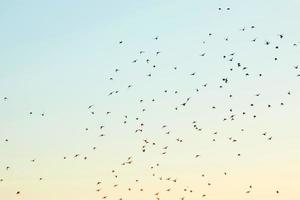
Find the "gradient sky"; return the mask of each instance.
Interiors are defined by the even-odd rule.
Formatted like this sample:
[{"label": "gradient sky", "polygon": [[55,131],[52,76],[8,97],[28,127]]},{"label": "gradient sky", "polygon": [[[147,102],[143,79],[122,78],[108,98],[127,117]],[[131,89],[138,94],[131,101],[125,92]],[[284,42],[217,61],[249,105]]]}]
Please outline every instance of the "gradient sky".
[{"label": "gradient sky", "polygon": [[[125,200],[154,199],[153,194],[160,190],[172,187],[172,193],[161,193],[161,199],[177,199],[181,196],[191,199],[198,199],[204,192],[209,200],[267,199],[298,200],[300,196],[300,147],[299,124],[300,80],[293,66],[299,64],[300,47],[293,47],[293,43],[300,42],[299,14],[300,2],[296,0],[277,1],[265,0],[240,1],[234,0],[136,1],[104,1],[100,0],[72,1],[67,0],[53,1],[2,1],[0,3],[0,158],[0,178],[5,179],[0,184],[0,199],[11,200],[57,200],[70,199],[75,200],[98,199],[107,194],[111,200],[123,196]],[[250,77],[246,78],[241,71],[228,72],[232,63],[222,60],[222,56],[234,52],[241,63],[249,68]],[[161,163],[157,176],[178,178],[178,184],[174,185],[153,178],[149,167],[157,162]],[[141,153],[142,139],[154,141],[159,145]],[[144,134],[133,134],[137,124],[134,117],[140,117],[145,126]],[[221,122],[231,107],[238,118],[233,122]],[[133,166],[124,168],[119,165],[131,155],[135,156]],[[183,102],[188,97],[192,97],[190,104],[185,109],[173,110],[175,106]],[[202,135],[197,135],[191,123],[194,119],[203,130]],[[230,85],[220,89],[221,79],[230,76]],[[103,191],[97,194],[95,182],[103,180]],[[195,193],[182,195],[182,187],[192,187]],[[71,158],[77,153],[88,156],[88,161]],[[116,169],[120,175],[118,182],[111,176],[111,169]],[[162,147],[169,145],[167,157],[160,156]],[[248,195],[244,194],[250,184],[254,186],[253,192]],[[274,138],[269,142],[262,135],[264,131]],[[96,115],[91,115],[87,108],[92,103]],[[238,138],[238,143],[233,144],[228,141],[228,137]],[[119,94],[111,96],[106,95],[113,90],[120,90]],[[128,125],[123,126],[124,115],[128,115]],[[185,139],[182,145],[176,142],[177,137]],[[265,40],[271,41],[272,47],[264,46]],[[117,182],[121,185],[118,190],[111,187]],[[242,111],[249,113],[247,117],[239,117]],[[136,189],[130,194],[127,190],[128,186]],[[194,159],[194,154],[201,154],[201,159]],[[163,124],[168,124],[167,130],[160,129]],[[207,185],[208,180],[214,184],[210,189]],[[142,193],[137,191],[141,186],[146,190]],[[229,101],[228,96],[231,92],[235,96]],[[284,34],[284,39],[280,40],[277,34]],[[148,57],[151,61],[151,65],[144,62]],[[144,50],[145,54],[140,57],[139,50]],[[168,130],[172,132],[170,136],[163,134]],[[145,76],[149,73],[154,73],[150,79]],[[196,71],[196,78],[188,76]],[[131,90],[126,89],[129,84],[134,85]],[[14,195],[18,190],[22,191],[20,196]],[[251,43],[252,38],[257,38],[257,43]],[[138,103],[138,99],[145,99],[143,104]],[[161,55],[155,56],[155,51],[161,51]],[[157,70],[151,69],[153,64],[157,65]],[[262,97],[255,97],[255,93],[261,93]],[[100,125],[105,125],[104,131],[99,129]],[[31,163],[30,159],[37,159],[37,163]],[[255,25],[256,29],[250,30],[250,25]],[[158,99],[155,103],[150,102],[152,98]],[[138,186],[134,179],[141,179]],[[139,59],[135,65],[131,62],[135,59]],[[148,109],[144,114],[140,111],[144,108]],[[43,182],[38,181],[39,176],[44,178]],[[113,72],[117,68],[121,69],[119,73]],[[245,33],[239,30],[246,26]],[[274,57],[279,57],[278,62],[274,62]],[[263,73],[263,78],[258,78],[259,73]],[[201,86],[208,82],[207,89]],[[171,70],[174,66],[178,67],[177,71]],[[229,36],[229,43],[223,40]],[[279,51],[273,48],[279,44]],[[206,56],[202,58],[200,54],[205,52]],[[175,95],[173,90],[178,90],[179,94]],[[254,109],[248,106],[254,102]],[[272,109],[265,108],[272,103]],[[91,149],[97,145],[97,152]],[[235,156],[241,152],[241,159]],[[12,166],[8,172],[5,166]],[[223,175],[224,170],[228,172],[228,176]],[[196,88],[200,89],[200,93],[195,93]],[[258,115],[253,121],[252,114]],[[213,37],[208,37],[208,33],[213,33]],[[121,40],[125,42],[121,45],[117,44]],[[103,132],[106,137],[98,137]],[[165,88],[170,92],[164,95]],[[286,95],[288,91],[292,92],[291,96]],[[159,35],[158,41],[152,39]],[[109,117],[104,113],[111,111]],[[211,106],[217,106],[213,112]],[[6,102],[2,97],[9,97]],[[282,101],[286,106],[279,106]],[[218,136],[212,135],[217,130]],[[3,142],[7,137],[10,142]],[[200,177],[205,172],[206,178]],[[45,117],[40,116],[44,111]],[[218,141],[212,142],[213,137]]]}]

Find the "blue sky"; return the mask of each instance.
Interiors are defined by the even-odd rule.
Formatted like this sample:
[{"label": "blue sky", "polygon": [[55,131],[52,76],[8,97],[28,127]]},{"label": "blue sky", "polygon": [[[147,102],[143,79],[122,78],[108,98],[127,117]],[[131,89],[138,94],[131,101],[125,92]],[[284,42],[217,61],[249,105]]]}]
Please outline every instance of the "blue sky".
[{"label": "blue sky", "polygon": [[[16,199],[15,192],[19,187],[25,194],[22,198],[31,200],[40,199],[96,199],[94,182],[99,178],[107,180],[108,186],[114,182],[108,174],[113,166],[117,166],[129,155],[134,154],[137,161],[136,168],[124,170],[123,185],[130,185],[133,177],[145,177],[144,185],[154,190],[167,185],[159,185],[149,177],[145,168],[158,161],[163,163],[161,173],[167,176],[179,175],[182,180],[178,189],[187,182],[194,186],[201,185],[200,192],[205,185],[192,179],[206,171],[213,180],[220,180],[216,186],[217,193],[211,192],[211,199],[238,199],[245,196],[234,191],[242,191],[252,182],[257,184],[257,199],[274,198],[272,191],[279,187],[285,189],[282,198],[297,199],[296,185],[300,182],[293,178],[299,176],[299,130],[297,117],[300,113],[298,103],[300,99],[299,82],[293,67],[299,63],[299,48],[293,48],[292,43],[299,43],[299,1],[294,0],[280,1],[234,1],[213,0],[209,1],[77,1],[29,1],[0,1],[0,97],[8,96],[9,101],[0,103],[0,139],[9,138],[9,144],[0,144],[0,176],[7,180],[6,184],[0,185],[0,191],[8,200]],[[158,141],[159,146],[171,145],[171,152],[167,160],[157,156],[157,148],[146,154],[140,153],[141,140],[146,139]],[[235,52],[239,60],[249,68],[250,79],[243,79],[239,71],[229,72],[231,64],[222,60],[222,56]],[[238,111],[245,110],[251,114],[258,113],[259,119],[254,121],[249,117],[224,125],[221,120],[232,106]],[[137,125],[134,117],[140,117],[145,123],[145,135],[137,135],[131,133]],[[71,158],[76,153],[89,156],[88,163],[72,160],[62,163],[61,158],[65,155]],[[196,119],[205,132],[200,139],[194,135],[190,123]],[[173,108],[192,95],[191,106],[177,112]],[[259,136],[264,131],[270,132],[275,139],[269,144]],[[220,90],[218,86],[224,76],[230,76],[230,86]],[[198,151],[205,157],[197,163],[192,159],[182,160],[179,155],[185,158],[191,157]],[[171,139],[162,134],[162,124],[168,124],[173,135]],[[237,146],[229,146],[227,140],[231,136],[242,140]],[[213,131],[221,132],[216,146],[211,143]],[[183,136],[187,144],[181,149],[174,139]],[[225,170],[233,171],[231,180],[219,176]],[[99,138],[99,125],[104,125],[107,137]],[[232,157],[238,151],[246,155],[241,162]],[[47,181],[42,186],[35,181],[41,174]],[[26,161],[37,157],[39,164],[34,167]],[[92,103],[96,114],[92,116],[86,109]],[[127,128],[121,125],[125,115],[129,116]],[[119,94],[108,97],[108,92],[119,89]],[[267,103],[274,105],[272,111],[265,112]],[[234,93],[234,98],[229,102],[225,100],[230,93]],[[12,172],[5,172],[5,165],[12,165]],[[253,95],[261,92],[264,96],[258,100]],[[90,149],[96,145],[100,151],[95,153]],[[272,47],[263,45],[266,40],[271,41]],[[288,105],[283,108],[278,105],[282,100]],[[251,102],[258,106],[253,110],[248,106]],[[218,112],[211,112],[211,106],[217,106]],[[246,136],[240,133],[241,128],[246,128]],[[209,83],[209,89],[205,90],[201,85]],[[200,95],[195,95],[195,88],[200,88]],[[293,94],[291,99],[286,94],[290,89]],[[147,79],[147,73],[153,73],[152,79]],[[264,73],[263,79],[258,79],[258,73]],[[196,79],[188,76],[196,71]],[[278,34],[284,34],[284,40],[279,39]],[[147,109],[146,115],[141,112],[142,107]],[[279,51],[274,49],[274,45],[280,45]],[[162,91],[166,89],[170,92],[166,96]],[[251,43],[252,38],[257,38],[257,43]],[[144,104],[139,104],[138,99],[144,99]],[[107,194],[113,193],[107,185]],[[145,51],[145,55],[138,55],[141,50]],[[172,93],[176,90],[180,91],[177,96]],[[145,62],[147,58],[151,60],[149,65]],[[126,88],[130,84],[134,85],[132,89]],[[154,36],[159,36],[159,41],[154,40]],[[277,55],[280,61],[273,62]],[[157,103],[151,103],[152,98],[156,99]],[[106,115],[106,111],[111,111],[111,116]],[[200,53],[206,53],[205,57],[200,57]],[[139,59],[136,64],[131,63],[135,59]],[[120,69],[119,73],[113,72],[116,68]],[[136,194],[133,198],[139,198],[141,194]],[[120,40],[125,42],[121,45],[117,44]],[[45,118],[39,115],[45,111]],[[152,64],[158,65],[153,71]],[[156,51],[162,51],[158,57]],[[240,31],[245,26],[246,32]],[[228,36],[229,42],[223,41]],[[33,116],[27,115],[32,110]],[[88,134],[83,130],[89,128]],[[178,71],[171,70],[176,66]],[[253,24],[256,28],[251,30]],[[264,181],[260,180],[265,175]]]}]

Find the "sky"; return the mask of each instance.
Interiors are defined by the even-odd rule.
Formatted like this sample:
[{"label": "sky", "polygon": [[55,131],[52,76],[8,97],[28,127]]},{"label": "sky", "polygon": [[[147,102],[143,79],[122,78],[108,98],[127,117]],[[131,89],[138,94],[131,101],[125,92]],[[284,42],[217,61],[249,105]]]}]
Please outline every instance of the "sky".
[{"label": "sky", "polygon": [[[72,1],[67,0],[53,1],[7,1],[1,0],[0,5],[0,177],[0,199],[12,200],[17,199],[32,200],[99,199],[106,195],[111,199],[154,199],[156,191],[161,191],[161,199],[179,199],[182,195],[189,199],[199,199],[203,193],[211,200],[264,199],[299,199],[300,172],[299,123],[300,80],[294,67],[299,63],[299,47],[293,47],[294,42],[300,45],[299,12],[300,2],[296,0],[239,1],[235,0],[135,1],[104,1],[100,0]],[[242,71],[236,68],[233,72],[228,71],[237,62],[242,62],[251,76],[245,77]],[[158,143],[156,147],[149,147],[144,154],[141,150],[144,139]],[[225,122],[221,121],[232,107],[237,120]],[[177,184],[157,180],[159,176],[178,178]],[[133,155],[134,165],[124,167],[119,164]],[[154,179],[149,167],[157,163],[161,164]],[[184,102],[188,97],[192,97],[187,106],[176,111],[174,107]],[[142,134],[137,134],[133,131],[142,122],[146,123]],[[233,63],[224,60],[221,56],[235,53]],[[197,134],[192,126],[194,119],[203,131]],[[163,146],[169,146],[167,156],[161,156]],[[183,187],[192,188],[194,192],[187,194],[182,192]],[[117,180],[111,174],[113,168],[120,174]],[[97,181],[102,181],[101,191],[96,193]],[[229,76],[229,85],[224,85],[221,79]],[[228,141],[229,136],[239,141],[235,145]],[[273,137],[271,141],[262,136],[264,132]],[[250,195],[245,195],[250,185],[254,185]],[[108,96],[109,92],[116,90],[120,93]],[[128,119],[127,126],[123,124],[125,114]],[[176,138],[183,138],[183,144],[176,142]],[[265,41],[271,41],[271,47],[264,45]],[[241,118],[243,110],[250,114]],[[81,154],[79,159],[73,159],[75,154]],[[117,183],[121,186],[117,189],[111,186]],[[127,187],[135,188],[133,192],[128,192]],[[162,192],[171,187],[172,193]],[[196,71],[195,78],[188,75]],[[199,159],[194,158],[195,154],[201,154]],[[150,64],[145,63],[145,59],[150,59]],[[135,183],[134,179],[140,179],[140,183]],[[280,39],[278,34],[283,34],[284,38]],[[267,108],[268,103],[272,105],[272,109]],[[209,188],[206,182],[213,182]],[[16,195],[16,191],[21,191],[21,195]],[[92,150],[93,145],[97,147],[96,151]],[[35,164],[29,161],[36,158]],[[141,186],[145,192],[138,191]],[[156,51],[162,52],[156,57]],[[230,100],[228,94],[234,94]],[[100,125],[106,126],[100,131]],[[256,37],[258,42],[251,42]],[[280,58],[275,63],[274,57]],[[131,63],[136,58],[138,63]],[[95,105],[89,110],[88,105]],[[141,50],[146,52],[139,56]],[[165,130],[160,127],[168,125]],[[83,156],[89,157],[85,162]],[[252,102],[255,106],[249,107]],[[117,67],[120,71],[115,73]],[[255,113],[258,117],[253,119]],[[237,158],[239,152],[242,156]]]}]

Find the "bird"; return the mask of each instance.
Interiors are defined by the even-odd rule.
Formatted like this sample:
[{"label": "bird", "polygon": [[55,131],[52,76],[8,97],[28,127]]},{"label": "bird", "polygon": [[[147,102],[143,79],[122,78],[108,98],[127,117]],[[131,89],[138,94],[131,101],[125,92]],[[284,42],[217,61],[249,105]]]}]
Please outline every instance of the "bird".
[{"label": "bird", "polygon": [[88,108],[89,109],[93,107],[95,105],[89,105]]}]

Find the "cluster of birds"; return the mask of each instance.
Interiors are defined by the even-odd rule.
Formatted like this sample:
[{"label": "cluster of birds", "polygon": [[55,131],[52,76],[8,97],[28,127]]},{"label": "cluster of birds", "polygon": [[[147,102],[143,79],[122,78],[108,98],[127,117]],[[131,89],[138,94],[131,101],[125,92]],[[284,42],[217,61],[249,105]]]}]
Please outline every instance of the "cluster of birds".
[{"label": "cluster of birds", "polygon": [[[238,59],[236,52],[230,52],[219,59],[232,63],[229,72],[236,70],[240,70],[243,76],[255,76],[259,78],[264,78],[263,74],[259,72],[255,74],[250,74],[248,66],[244,66]],[[226,115],[219,120],[223,123],[236,120],[244,116],[248,116],[254,120],[259,116],[245,110],[235,110],[233,106],[228,110]],[[166,177],[158,173],[161,163],[156,163],[144,170],[149,170],[150,176],[157,180],[170,182],[170,184],[176,184],[181,181],[175,177]],[[172,110],[178,111],[183,110],[190,105],[197,94],[198,96],[202,89],[199,87],[194,89],[193,95],[187,96],[178,104],[165,110],[165,112]],[[133,128],[133,133],[142,135],[145,131],[144,127],[147,122],[143,121],[141,117],[132,117],[123,113],[123,125],[128,124],[129,118],[133,118],[137,123]],[[231,83],[231,77],[227,75],[220,78],[219,83],[203,83],[201,88],[220,89],[224,88]],[[151,140],[143,137],[139,149],[143,154],[152,147],[160,146],[159,141]],[[182,195],[177,198],[181,200],[188,199],[189,193],[197,193],[197,190],[187,186],[181,189]],[[110,199],[110,195],[102,193],[104,189],[102,185],[105,180],[95,181],[96,188],[96,192],[101,193],[101,199]],[[112,90],[107,93],[108,98],[114,98],[110,97],[135,88],[133,84],[128,84],[125,89]],[[131,166],[136,163],[134,154],[130,155],[120,163],[120,167]],[[117,188],[121,187],[125,188],[129,191],[136,191],[143,192],[148,189],[142,187],[136,188],[123,185],[117,182],[111,186]],[[158,200],[163,199],[160,194],[173,192],[172,187],[163,188],[159,191],[153,193],[153,198]],[[167,124],[163,123],[158,125],[163,134],[172,137],[172,128]],[[204,129],[197,120],[192,120],[191,126],[195,134],[202,133]],[[137,58],[128,62],[132,64],[138,64],[140,61],[149,64],[153,62],[149,57],[143,60]],[[159,147],[159,156],[165,156],[169,151],[170,145]],[[248,42],[260,42],[261,45],[272,46],[272,41],[266,40],[259,41],[257,37]],[[97,104],[87,105],[87,112],[92,115],[96,114],[95,108]],[[211,142],[216,142],[220,131],[208,130],[213,137]],[[89,156],[74,152],[73,159],[83,158],[83,160],[87,160]],[[194,71],[182,75],[183,77],[190,78],[198,76],[198,72]],[[270,141],[274,138],[269,132],[262,132],[261,135],[265,137],[266,141]],[[274,106],[285,106],[285,102],[279,101],[276,105],[270,104],[265,104],[266,108],[270,109]],[[171,138],[178,143],[185,143],[184,134],[179,137]],[[162,94],[171,93],[178,94],[179,90],[162,89]],[[119,180],[119,174],[115,167],[111,171],[113,178]],[[230,136],[225,136],[230,142],[235,143],[240,142],[237,138]],[[244,27],[240,29],[241,32],[257,28],[253,25],[248,27]],[[251,184],[244,192],[247,194],[252,193],[254,187]],[[295,76],[300,77],[299,65],[292,66],[296,71]],[[196,159],[201,159],[202,155],[197,153],[190,156]],[[149,105],[145,105],[141,110],[142,113],[147,113]],[[215,105],[208,105],[207,107],[214,111],[219,107]],[[278,40],[284,40],[286,35],[278,34]],[[154,74],[152,72],[145,74],[145,78],[151,78]],[[202,193],[197,196],[204,198],[209,196],[208,193]],[[138,104],[143,105],[146,100],[142,99],[137,99]],[[137,57],[147,52],[143,50],[137,51]],[[234,97],[230,92],[224,100],[225,101]],[[118,43],[119,47],[127,44],[121,39]],[[160,42],[160,37],[156,36],[152,38],[155,42]],[[112,71],[117,74],[124,69],[117,68]],[[161,56],[162,51],[155,51],[154,56]],[[198,57],[205,57],[209,52],[202,52]],[[27,192],[17,190],[15,195],[20,195]],[[291,89],[286,90],[287,97],[292,95]],[[273,193],[279,195],[279,189],[275,187]],[[258,98],[264,94],[256,93],[252,95]],[[255,107],[255,104],[251,102],[248,104],[249,108]],[[157,65],[152,63],[152,69],[156,71]],[[6,95],[3,99],[4,103],[10,99]],[[99,126],[100,131],[106,128],[103,124]],[[298,41],[290,45],[297,48]],[[178,70],[178,67],[171,67],[170,71]],[[109,77],[108,81],[114,81],[116,77]],[[104,115],[111,115],[112,111],[106,111]],[[61,156],[62,160],[71,159],[66,156]],[[218,8],[218,10],[230,10],[229,6],[228,8]],[[149,101],[153,103],[159,99],[153,98]],[[11,166],[5,166],[6,171],[11,170]],[[209,186],[213,185],[213,180],[206,183]],[[231,40],[227,37],[223,38],[227,43]],[[2,185],[6,182],[2,177],[0,181]],[[214,33],[208,33],[208,37],[213,37]],[[102,133],[98,137],[106,137],[106,134]],[[141,182],[141,179],[134,179],[136,183]],[[124,197],[120,197],[119,200],[131,199]],[[45,118],[45,112],[38,114]],[[36,162],[36,159],[27,159],[31,162]],[[279,49],[279,45],[274,45],[274,49]],[[9,142],[9,138],[5,138],[3,142]],[[236,154],[237,157],[242,156],[241,152]],[[274,57],[274,61],[278,61],[279,57]],[[95,152],[98,148],[94,146],[92,148]],[[224,172],[224,176],[228,176],[228,172]],[[31,110],[28,114],[32,115],[34,114]],[[43,176],[38,179],[43,182]],[[89,131],[88,126],[83,129]],[[200,175],[205,178],[205,173]],[[239,131],[244,132],[245,128]],[[5,172],[1,171],[0,176]],[[203,40],[203,45],[207,42]],[[160,73],[157,69],[156,73]],[[167,158],[163,157],[162,160]]]}]

